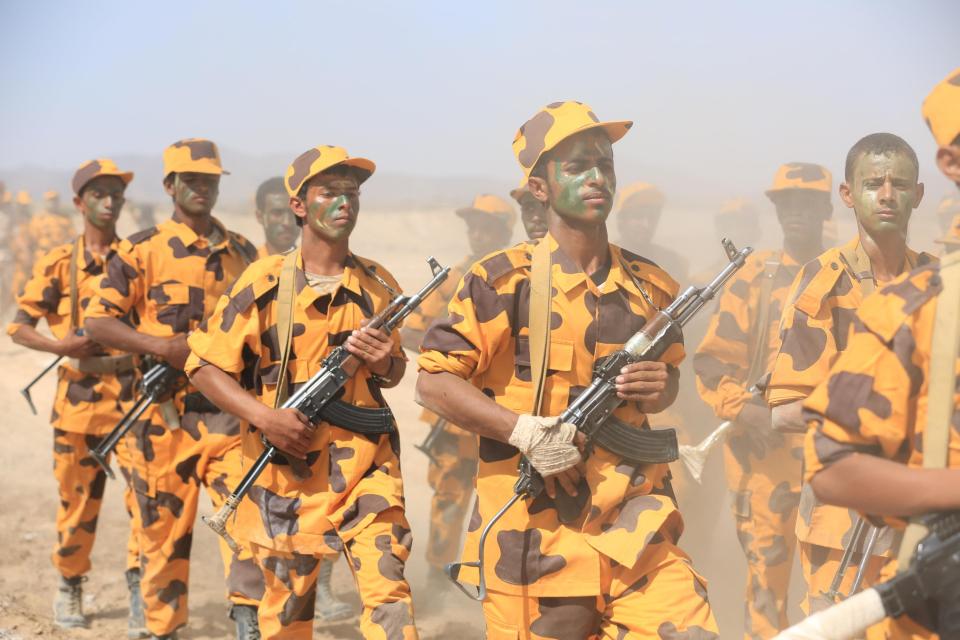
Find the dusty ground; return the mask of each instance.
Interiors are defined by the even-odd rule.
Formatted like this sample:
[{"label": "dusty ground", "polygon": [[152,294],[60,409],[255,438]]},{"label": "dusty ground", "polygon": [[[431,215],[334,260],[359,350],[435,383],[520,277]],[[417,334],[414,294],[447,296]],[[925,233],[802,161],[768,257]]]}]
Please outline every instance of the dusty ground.
[{"label": "dusty ground", "polygon": [[[0,640],[35,638],[125,638],[126,588],[122,573],[127,526],[118,483],[110,483],[105,498],[93,559],[94,568],[85,587],[86,609],[93,615],[92,629],[66,633],[51,626],[50,608],[56,576],[48,558],[55,538],[56,487],[51,472],[51,431],[47,422],[53,385],[52,375],[36,385],[33,394],[41,414],[33,417],[17,390],[50,360],[50,355],[27,352],[7,342],[0,344],[0,404],[7,415],[0,452],[0,538],[5,542],[0,567]],[[725,638],[741,637],[744,565],[735,537],[723,487],[720,455],[715,455],[708,466],[704,484],[698,487],[682,477],[683,471],[675,468],[687,530],[681,542],[710,583],[710,594]],[[418,287],[429,275],[424,259],[433,254],[444,264],[455,264],[467,252],[460,221],[445,212],[410,214],[363,212],[354,247],[359,254],[377,258],[388,266],[407,289]],[[415,376],[409,373],[402,384],[386,393],[401,425],[404,474],[410,520],[414,529],[414,553],[407,572],[419,604],[434,603],[434,595],[424,592],[425,564],[422,557],[430,495],[426,482],[426,460],[412,445],[424,437],[427,427],[416,419],[418,410],[412,399]],[[181,637],[195,640],[231,637],[232,623],[227,620],[221,569],[213,535],[200,525],[194,541],[191,583],[191,621]],[[418,624],[424,638],[454,637],[464,640],[483,637],[479,607],[457,593],[450,593],[440,606],[418,608]],[[688,417],[687,441],[697,440],[714,426],[712,419],[694,411]],[[336,591],[358,605],[348,569],[339,561],[333,578]],[[251,217],[224,215],[226,223],[259,243],[261,237]],[[359,638],[354,622],[318,629],[316,638]],[[688,390],[677,406],[690,409],[700,403]],[[203,498],[201,514],[211,512],[208,500]]]}]

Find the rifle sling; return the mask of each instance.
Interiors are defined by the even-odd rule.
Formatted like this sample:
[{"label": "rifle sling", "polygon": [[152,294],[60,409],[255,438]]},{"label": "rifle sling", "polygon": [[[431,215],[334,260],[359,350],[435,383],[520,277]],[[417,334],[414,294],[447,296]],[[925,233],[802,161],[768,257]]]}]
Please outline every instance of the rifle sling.
[{"label": "rifle sling", "polygon": [[532,254],[529,317],[529,342],[532,382],[533,382],[533,404],[531,410],[532,415],[540,415],[542,406],[549,352],[551,306],[551,263],[549,235],[541,239],[534,248]]},{"label": "rifle sling", "polygon": [[[923,435],[923,467],[929,469],[942,469],[948,465],[950,426],[955,409],[956,359],[960,350],[960,314],[956,313],[960,305],[960,252],[953,252],[941,260],[939,273],[943,288],[937,299],[928,378],[928,405],[927,420]],[[919,518],[912,518],[905,531],[898,553],[898,572],[904,572],[909,566],[918,543],[927,533],[927,528]]]},{"label": "rifle sling", "polygon": [[79,269],[78,260],[82,259],[83,253],[83,248],[82,243],[83,237],[81,233],[75,240],[73,244],[73,251],[69,271],[70,320],[70,332],[72,333],[79,328],[79,310],[78,271]]}]

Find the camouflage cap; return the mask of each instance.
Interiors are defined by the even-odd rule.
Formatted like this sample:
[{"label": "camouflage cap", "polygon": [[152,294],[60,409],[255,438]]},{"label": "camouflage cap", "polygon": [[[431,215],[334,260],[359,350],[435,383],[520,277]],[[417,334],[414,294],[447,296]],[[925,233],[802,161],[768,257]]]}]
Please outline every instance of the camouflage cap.
[{"label": "camouflage cap", "polygon": [[960,213],[954,217],[948,230],[942,237],[934,241],[938,243],[954,246],[960,246]]},{"label": "camouflage cap", "polygon": [[630,206],[649,207],[655,207],[660,208],[664,206],[666,200],[664,194],[655,186],[649,183],[641,182],[636,182],[630,184],[623,188],[618,190],[615,211],[621,211],[628,203]]},{"label": "camouflage cap", "polygon": [[832,174],[824,167],[813,163],[791,162],[780,166],[774,178],[772,187],[765,192],[768,197],[777,192],[788,190],[807,190],[832,194]]},{"label": "camouflage cap", "polygon": [[16,199],[16,203],[22,205],[29,205],[33,203],[28,191],[22,190],[17,192]]},{"label": "camouflage cap", "polygon": [[59,193],[55,190],[50,190],[46,191],[43,195],[43,199],[48,201],[53,200],[59,198]]},{"label": "camouflage cap", "polygon": [[95,178],[102,176],[117,176],[127,185],[131,182],[134,176],[133,172],[125,171],[121,171],[112,160],[105,158],[100,158],[89,160],[81,164],[74,174],[71,182],[71,186],[75,194],[79,195],[85,185]]},{"label": "camouflage cap", "polygon": [[188,138],[176,142],[166,148],[163,153],[163,175],[165,180],[171,173],[201,173],[219,175],[229,175],[229,171],[223,170],[218,148],[213,141],[200,138]]},{"label": "camouflage cap", "polygon": [[729,215],[741,216],[758,217],[758,211],[754,205],[747,198],[739,197],[737,198],[729,199],[723,202],[717,214],[718,217]]},{"label": "camouflage cap", "polygon": [[509,192],[509,194],[517,203],[521,203],[521,200],[525,195],[532,194],[529,189],[528,179],[525,176],[520,182],[518,186]]},{"label": "camouflage cap", "polygon": [[516,222],[516,213],[514,207],[507,201],[497,196],[490,194],[482,194],[475,197],[471,205],[456,210],[456,215],[465,218],[469,215],[474,214],[478,214],[491,217],[504,223],[508,228],[512,230]]},{"label": "camouflage cap", "polygon": [[960,197],[948,195],[945,195],[941,200],[937,208],[937,216],[943,216],[960,214]]},{"label": "camouflage cap", "polygon": [[621,121],[601,122],[588,105],[575,101],[562,101],[552,103],[543,108],[520,127],[513,140],[513,151],[522,168],[525,177],[528,177],[542,155],[555,147],[564,140],[578,133],[596,128],[603,128],[612,142],[616,142],[625,135],[632,125],[632,121]]},{"label": "camouflage cap", "polygon": [[960,68],[957,68],[945,79],[936,85],[924,101],[922,107],[922,114],[938,146],[949,146],[960,133]]},{"label": "camouflage cap", "polygon": [[327,145],[321,145],[310,149],[298,156],[287,168],[284,179],[284,183],[288,194],[292,197],[296,196],[304,184],[313,177],[335,166],[346,166],[358,169],[358,181],[361,185],[374,173],[376,166],[373,161],[363,158],[351,158],[343,147]]}]

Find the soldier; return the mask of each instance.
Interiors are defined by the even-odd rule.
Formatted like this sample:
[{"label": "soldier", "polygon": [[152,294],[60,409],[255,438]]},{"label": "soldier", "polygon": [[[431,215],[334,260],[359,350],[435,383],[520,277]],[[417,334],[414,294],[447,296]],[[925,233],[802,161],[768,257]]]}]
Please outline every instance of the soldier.
[{"label": "soldier", "polygon": [[673,250],[653,242],[661,217],[665,201],[663,193],[655,186],[644,182],[636,182],[620,190],[615,211],[621,243],[629,246],[639,254],[661,266],[679,282],[684,282],[688,279],[689,261]]},{"label": "soldier", "polygon": [[[548,207],[548,236],[492,254],[472,266],[449,304],[447,319],[433,324],[425,336],[419,363],[418,397],[426,407],[479,435],[478,503],[470,522],[464,559],[477,559],[479,529],[511,498],[521,452],[546,478],[546,494],[511,509],[491,531],[482,564],[488,592],[483,606],[488,638],[585,638],[597,635],[641,638],[718,637],[703,582],[676,543],[684,525],[673,499],[667,464],[632,465],[600,447],[582,462],[573,426],[545,416],[557,416],[591,380],[595,361],[619,348],[660,307],[666,306],[677,292],[676,282],[652,263],[607,242],[606,224],[616,188],[612,145],[628,131],[631,122],[600,122],[587,105],[572,101],[549,104],[521,127],[512,145],[534,196]],[[661,411],[675,399],[677,384],[676,364],[683,358],[683,344],[675,343],[665,353],[662,361],[628,365],[617,382],[618,394],[626,403],[615,412],[620,420],[647,429],[645,414]],[[549,261],[551,285],[534,324],[553,328],[537,338],[529,335],[528,311],[531,307],[531,261]],[[561,524],[552,501],[558,484],[568,493],[588,492],[590,505],[572,525]],[[542,338],[547,349],[542,410],[535,408],[529,343]],[[465,577],[476,585],[476,571]]]},{"label": "soldier", "polygon": [[796,540],[794,531],[800,491],[802,437],[798,434],[782,434],[772,430],[770,411],[761,395],[749,390],[770,370],[779,348],[778,328],[788,291],[801,266],[822,253],[822,226],[831,214],[831,175],[823,166],[801,163],[781,165],[767,194],[774,204],[783,235],[782,250],[753,252],[744,267],[731,279],[719,298],[718,308],[694,357],[698,391],[719,419],[735,421],[735,426],[725,443],[725,468],[737,533],[748,564],[745,611],[746,639],[771,638],[787,626],[787,592]]},{"label": "soldier", "polygon": [[[433,597],[438,597],[452,586],[443,572],[444,565],[454,560],[459,548],[465,517],[473,491],[473,481],[477,466],[477,442],[474,434],[449,423],[442,425],[443,433],[434,443],[428,470],[428,483],[435,492],[431,503],[430,526],[426,557],[429,566],[428,585]],[[419,350],[424,333],[433,321],[446,315],[447,304],[456,292],[457,283],[477,260],[509,244],[516,219],[515,210],[509,203],[494,195],[484,194],[476,197],[471,205],[457,210],[456,214],[465,221],[471,254],[453,269],[445,283],[408,318],[403,334],[404,345],[411,350]],[[435,426],[440,417],[425,408],[420,419]]]},{"label": "soldier", "polygon": [[[748,200],[744,198],[733,198],[722,203],[720,209],[714,216],[713,222],[715,239],[718,243],[723,238],[730,238],[739,246],[755,246],[760,239],[761,233],[761,227],[759,213],[756,207]],[[707,284],[719,270],[725,266],[727,260],[719,258],[711,262],[708,267],[691,275],[691,281],[695,284],[701,286]]]},{"label": "soldier", "polygon": [[[164,189],[174,202],[173,218],[128,237],[108,262],[106,275],[99,283],[87,310],[85,327],[90,337],[111,347],[164,361],[181,370],[189,352],[185,339],[212,311],[221,294],[255,257],[255,248],[242,236],[226,229],[211,213],[217,199],[222,168],[217,146],[207,139],[186,139],[169,146],[163,153]],[[136,493],[136,510],[141,523],[141,553],[147,628],[154,637],[171,638],[188,621],[187,588],[192,535],[201,484],[206,486],[214,506],[218,508],[242,475],[239,420],[220,411],[189,385],[167,400],[151,407],[133,429],[127,441],[134,450],[131,482]],[[263,577],[247,551],[235,556],[224,543],[220,544],[231,608],[230,615],[236,623],[238,639],[256,638],[256,606],[263,589]],[[128,314],[137,320],[132,328],[119,319]]]},{"label": "soldier", "polygon": [[[89,338],[78,334],[97,279],[102,275],[106,261],[118,250],[115,226],[124,202],[124,192],[134,173],[121,171],[109,158],[85,161],[73,175],[74,204],[84,218],[82,235],[40,257],[23,293],[17,298],[18,311],[6,330],[16,344],[68,358],[58,369],[58,381],[51,420],[54,431],[54,474],[60,491],[56,521],[58,540],[51,559],[60,576],[54,604],[54,623],[61,628],[87,627],[89,618],[83,613],[82,585],[91,567],[90,559],[106,478],[105,472],[88,453],[119,420],[132,399],[136,374],[132,357],[114,350],[107,350]],[[126,578],[130,594],[128,634],[138,639],[144,631],[136,525],[132,520],[127,551]],[[35,328],[40,319],[45,319],[54,338],[46,337]],[[122,469],[129,469],[129,460],[124,446],[117,448]],[[132,507],[132,493],[128,487],[124,495],[129,511]]]},{"label": "soldier", "polygon": [[[261,435],[282,450],[239,506],[238,529],[250,541],[267,586],[259,609],[263,638],[311,638],[315,588],[321,557],[343,552],[353,569],[363,605],[360,629],[365,638],[416,638],[410,591],[403,574],[412,541],[404,511],[398,433],[380,389],[397,385],[405,370],[406,360],[397,335],[364,326],[368,318],[385,307],[399,285],[382,266],[352,253],[348,243],[359,213],[359,188],[375,170],[373,161],[351,157],[340,147],[318,146],[300,155],[287,169],[285,182],[290,204],[303,230],[301,251],[264,258],[252,265],[221,300],[205,328],[189,337],[192,352],[186,367],[196,385],[219,406],[253,425],[244,438],[244,457],[254,460],[265,450]],[[285,397],[317,371],[318,363],[340,344],[364,363],[335,402],[351,419],[310,425],[303,414],[291,409],[277,409]],[[376,418],[374,427],[362,433],[356,425]],[[282,308],[293,309],[281,319]],[[291,336],[283,344],[277,336]]]},{"label": "soldier", "polygon": [[[905,244],[910,217],[923,195],[923,184],[918,182],[918,161],[912,148],[900,138],[887,132],[865,136],[850,149],[845,162],[845,181],[838,190],[845,205],[854,210],[858,226],[858,236],[839,248],[830,249],[804,265],[791,287],[781,323],[780,350],[774,362],[767,394],[775,430],[801,432],[806,429],[800,411],[803,400],[824,380],[836,356],[844,350],[855,309],[876,286],[889,281],[904,271],[932,260],[932,256],[916,253]],[[828,594],[845,546],[850,543],[857,514],[844,509],[818,504],[808,484],[802,487],[797,531],[807,595],[802,607],[808,615],[833,603]],[[874,581],[891,548],[892,536],[888,530],[878,540],[866,569],[864,584]],[[841,591],[847,590],[854,579],[854,570],[844,574]]]},{"label": "soldier", "polygon": [[21,190],[16,195],[13,206],[11,245],[15,263],[12,289],[15,295],[22,291],[24,285],[31,274],[33,259],[33,254],[29,237],[29,224],[32,214],[32,199],[27,191]]},{"label": "soldier", "polygon": [[510,192],[511,197],[521,206],[521,221],[528,239],[533,240],[539,240],[547,234],[547,226],[546,207],[531,194],[525,179],[520,186]]},{"label": "soldier", "polygon": [[289,206],[289,201],[282,178],[278,176],[266,180],[258,187],[255,198],[256,210],[256,221],[264,228],[265,242],[258,250],[257,257],[261,258],[289,251],[296,245],[300,232],[296,219]]},{"label": "soldier", "polygon": [[72,220],[60,209],[60,197],[58,191],[50,190],[44,193],[44,210],[32,217],[27,227],[27,234],[33,263],[49,253],[53,248],[65,243],[76,234]]},{"label": "soldier", "polygon": [[[960,509],[960,395],[956,391],[960,377],[960,357],[955,356],[960,330],[957,315],[960,254],[952,252],[939,265],[932,262],[900,276],[864,302],[857,312],[849,343],[823,382],[803,405],[810,424],[805,447],[806,476],[817,496],[823,501],[875,515],[896,528],[904,528],[904,517]],[[960,67],[934,89],[924,102],[923,113],[938,145],[937,162],[943,174],[960,186]],[[887,620],[876,638],[932,638],[930,617],[915,614]],[[917,541],[908,528],[898,560],[907,560]],[[960,224],[947,234],[955,246],[960,244]],[[894,575],[898,562],[891,562],[883,569],[883,578]],[[938,391],[933,388],[934,379],[943,383]]]},{"label": "soldier", "polygon": [[943,251],[946,253],[952,250],[955,243],[953,238],[954,234],[954,230],[960,223],[960,197],[954,196],[944,196],[939,205],[937,211],[938,224],[942,236],[934,242],[945,245]]}]

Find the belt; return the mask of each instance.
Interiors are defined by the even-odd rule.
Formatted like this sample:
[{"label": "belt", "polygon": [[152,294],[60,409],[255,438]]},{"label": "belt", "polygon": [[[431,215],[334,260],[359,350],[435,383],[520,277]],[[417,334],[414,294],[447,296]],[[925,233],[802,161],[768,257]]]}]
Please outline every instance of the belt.
[{"label": "belt", "polygon": [[218,413],[222,411],[200,392],[192,392],[184,395],[184,412],[209,413]]},{"label": "belt", "polygon": [[325,405],[321,412],[321,419],[330,424],[358,434],[373,435],[395,432],[395,419],[389,407],[375,408],[359,407],[341,400],[332,400]]},{"label": "belt", "polygon": [[125,354],[117,356],[96,356],[84,358],[70,358],[69,361],[70,366],[79,371],[84,373],[107,374],[118,374],[134,370],[134,360],[132,354]]}]

